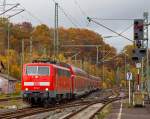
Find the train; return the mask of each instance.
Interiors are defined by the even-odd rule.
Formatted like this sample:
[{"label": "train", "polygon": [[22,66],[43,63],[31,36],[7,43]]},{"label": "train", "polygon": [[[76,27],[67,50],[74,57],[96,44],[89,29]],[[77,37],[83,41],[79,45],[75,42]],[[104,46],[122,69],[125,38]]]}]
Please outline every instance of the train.
[{"label": "train", "polygon": [[38,61],[36,60],[31,63],[24,64],[23,68],[22,77],[22,89],[21,87],[22,92],[23,100],[30,104],[31,105],[42,105],[45,107],[51,104],[54,104],[63,100],[68,100],[80,97],[92,91],[98,90],[101,89],[102,84],[101,79],[101,78],[90,75],[88,73],[81,69],[69,64],[57,62],[47,61]]}]

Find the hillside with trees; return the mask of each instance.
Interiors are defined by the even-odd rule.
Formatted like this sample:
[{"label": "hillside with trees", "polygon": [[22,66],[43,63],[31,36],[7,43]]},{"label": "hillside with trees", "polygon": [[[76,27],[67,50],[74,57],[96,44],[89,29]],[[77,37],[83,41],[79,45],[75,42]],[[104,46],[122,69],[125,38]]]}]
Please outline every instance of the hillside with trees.
[{"label": "hillside with trees", "polygon": [[[115,83],[117,78],[115,77],[118,75],[122,76],[123,78],[125,65],[124,62],[124,55],[123,53],[117,54],[117,53],[116,49],[108,44],[105,43],[101,35],[93,31],[87,29],[79,28],[68,28],[60,27],[59,30],[59,53],[58,60],[66,62],[77,66],[82,68],[92,75],[96,75],[109,81],[110,85]],[[32,24],[28,22],[25,22],[17,24],[11,23],[5,19],[1,19],[0,22],[1,31],[0,32],[0,48],[1,46],[0,55],[0,60],[4,63],[5,69],[2,73],[7,73],[8,71],[8,59],[10,65],[9,69],[10,71],[10,75],[15,77],[19,79],[21,79],[22,61],[25,63],[31,62],[31,59],[46,57],[53,57],[53,49],[54,33],[54,29],[43,24],[36,26],[32,26]],[[100,45],[98,54],[99,58],[99,62],[96,66],[96,61],[97,51],[96,47],[63,47],[63,45]],[[131,53],[131,46],[126,46],[123,51],[126,51],[126,53]],[[24,59],[22,60],[22,40],[24,41]],[[32,41],[32,58],[30,55],[30,47],[30,41]],[[131,62],[131,58],[127,56],[127,62],[129,63]],[[9,51],[8,48],[8,37],[10,42],[9,45]],[[77,53],[79,54],[75,57],[72,57]]]}]

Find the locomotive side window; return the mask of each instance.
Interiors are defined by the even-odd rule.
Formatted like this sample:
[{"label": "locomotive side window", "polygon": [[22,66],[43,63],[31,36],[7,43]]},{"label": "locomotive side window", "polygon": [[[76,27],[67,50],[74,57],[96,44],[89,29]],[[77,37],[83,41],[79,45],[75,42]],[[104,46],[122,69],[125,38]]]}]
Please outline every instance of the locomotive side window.
[{"label": "locomotive side window", "polygon": [[67,70],[58,69],[58,74],[59,78],[61,76],[67,77],[71,77],[71,75],[69,71]]},{"label": "locomotive side window", "polygon": [[49,71],[49,67],[43,66],[39,66],[38,69],[38,74],[41,75],[49,75],[50,73]]},{"label": "locomotive side window", "polygon": [[36,75],[37,73],[37,66],[27,66],[26,69],[26,74],[29,75]]}]

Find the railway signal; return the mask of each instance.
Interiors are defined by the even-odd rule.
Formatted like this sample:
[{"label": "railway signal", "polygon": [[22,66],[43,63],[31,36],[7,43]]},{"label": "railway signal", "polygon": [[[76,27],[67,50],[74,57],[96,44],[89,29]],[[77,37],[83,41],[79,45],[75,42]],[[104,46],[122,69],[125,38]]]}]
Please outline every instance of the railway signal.
[{"label": "railway signal", "polygon": [[139,40],[137,41],[143,40],[144,34],[144,20],[142,19],[135,19],[134,22],[134,40]]},{"label": "railway signal", "polygon": [[144,19],[135,19],[134,22],[134,39],[136,48],[133,50],[133,55],[132,60],[136,62],[140,62],[142,59],[143,58],[145,57],[146,53],[146,48],[143,48],[144,36]]},{"label": "railway signal", "polygon": [[136,62],[138,62],[142,60],[142,58],[144,58],[146,54],[146,49],[144,48],[136,48],[138,49],[134,49],[133,52],[132,60]]}]

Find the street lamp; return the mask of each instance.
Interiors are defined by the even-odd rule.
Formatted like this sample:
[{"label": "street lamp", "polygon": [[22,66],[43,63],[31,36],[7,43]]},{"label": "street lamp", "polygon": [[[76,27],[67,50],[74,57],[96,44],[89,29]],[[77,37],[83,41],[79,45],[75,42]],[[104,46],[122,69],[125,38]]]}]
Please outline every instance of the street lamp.
[{"label": "street lamp", "polygon": [[111,38],[118,37],[120,36],[103,36],[103,38]]}]

